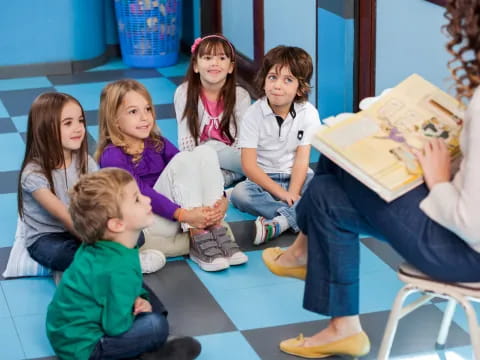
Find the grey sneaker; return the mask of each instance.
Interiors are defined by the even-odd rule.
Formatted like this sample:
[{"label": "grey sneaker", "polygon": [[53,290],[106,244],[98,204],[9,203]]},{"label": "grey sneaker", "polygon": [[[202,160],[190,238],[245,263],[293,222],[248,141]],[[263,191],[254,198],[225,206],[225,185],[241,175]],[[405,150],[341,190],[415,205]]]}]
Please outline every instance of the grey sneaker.
[{"label": "grey sneaker", "polygon": [[214,237],[223,254],[228,261],[230,265],[239,265],[248,262],[248,256],[240,250],[238,245],[231,237],[228,233],[226,227],[222,226],[211,227],[210,230]]},{"label": "grey sneaker", "polygon": [[229,267],[229,262],[224,256],[222,250],[220,249],[211,232],[206,231],[192,236],[190,236],[190,256],[191,260],[198,264],[201,269],[205,271],[218,271],[223,270]]}]

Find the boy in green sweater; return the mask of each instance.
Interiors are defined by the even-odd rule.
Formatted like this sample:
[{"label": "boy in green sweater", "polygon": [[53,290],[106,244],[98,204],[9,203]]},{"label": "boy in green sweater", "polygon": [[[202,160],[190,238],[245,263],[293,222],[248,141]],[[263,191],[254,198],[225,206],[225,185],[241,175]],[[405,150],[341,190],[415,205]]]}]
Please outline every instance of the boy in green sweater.
[{"label": "boy in green sweater", "polygon": [[142,286],[142,277],[138,250],[135,246],[141,230],[151,224],[153,220],[149,198],[141,194],[135,181],[128,172],[113,167],[83,176],[71,191],[70,211],[76,232],[81,238],[83,243],[77,252],[73,262],[64,274],[48,310],[46,324],[48,337],[53,348],[60,359],[118,359],[129,358],[152,359],[193,359],[200,353],[200,344],[191,337],[179,338],[166,342],[169,330],[165,312],[153,312],[147,292]]}]

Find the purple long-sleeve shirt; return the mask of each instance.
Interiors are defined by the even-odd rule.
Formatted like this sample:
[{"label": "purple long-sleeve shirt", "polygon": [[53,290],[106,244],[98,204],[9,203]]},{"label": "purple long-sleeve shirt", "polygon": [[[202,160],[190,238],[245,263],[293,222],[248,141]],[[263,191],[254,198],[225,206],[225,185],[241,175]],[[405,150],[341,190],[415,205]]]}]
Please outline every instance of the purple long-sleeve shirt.
[{"label": "purple long-sleeve shirt", "polygon": [[145,141],[145,147],[139,162],[134,164],[132,160],[132,156],[125,153],[121,148],[111,144],[106,146],[99,160],[99,164],[101,168],[108,167],[116,167],[121,168],[129,172],[136,180],[140,190],[143,195],[150,197],[153,212],[162,217],[174,220],[173,214],[180,206],[153,189],[154,185],[162,172],[170,161],[179,151],[174,145],[165,138],[162,138],[164,145],[160,151],[156,151],[153,144],[149,141]]}]

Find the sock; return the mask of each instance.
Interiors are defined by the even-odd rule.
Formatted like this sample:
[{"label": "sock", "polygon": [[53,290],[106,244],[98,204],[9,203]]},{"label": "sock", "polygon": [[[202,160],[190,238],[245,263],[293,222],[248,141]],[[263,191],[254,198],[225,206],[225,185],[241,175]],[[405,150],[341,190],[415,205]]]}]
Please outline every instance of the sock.
[{"label": "sock", "polygon": [[282,215],[279,215],[272,219],[271,221],[276,222],[278,225],[276,229],[277,230],[279,235],[291,227],[290,226],[286,217]]}]

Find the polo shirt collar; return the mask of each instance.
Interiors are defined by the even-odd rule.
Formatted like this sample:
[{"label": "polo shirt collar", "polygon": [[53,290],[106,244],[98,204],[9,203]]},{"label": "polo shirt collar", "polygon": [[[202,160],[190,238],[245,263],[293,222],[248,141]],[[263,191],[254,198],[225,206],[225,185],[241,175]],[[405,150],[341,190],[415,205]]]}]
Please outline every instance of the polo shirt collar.
[{"label": "polo shirt collar", "polygon": [[[263,114],[264,117],[267,117],[269,115],[274,115],[276,118],[278,115],[274,113],[270,106],[269,106],[267,97],[265,95],[261,100],[261,107]],[[289,113],[293,119],[295,118],[298,112],[303,106],[303,104],[295,102],[293,102],[289,111]]]}]

